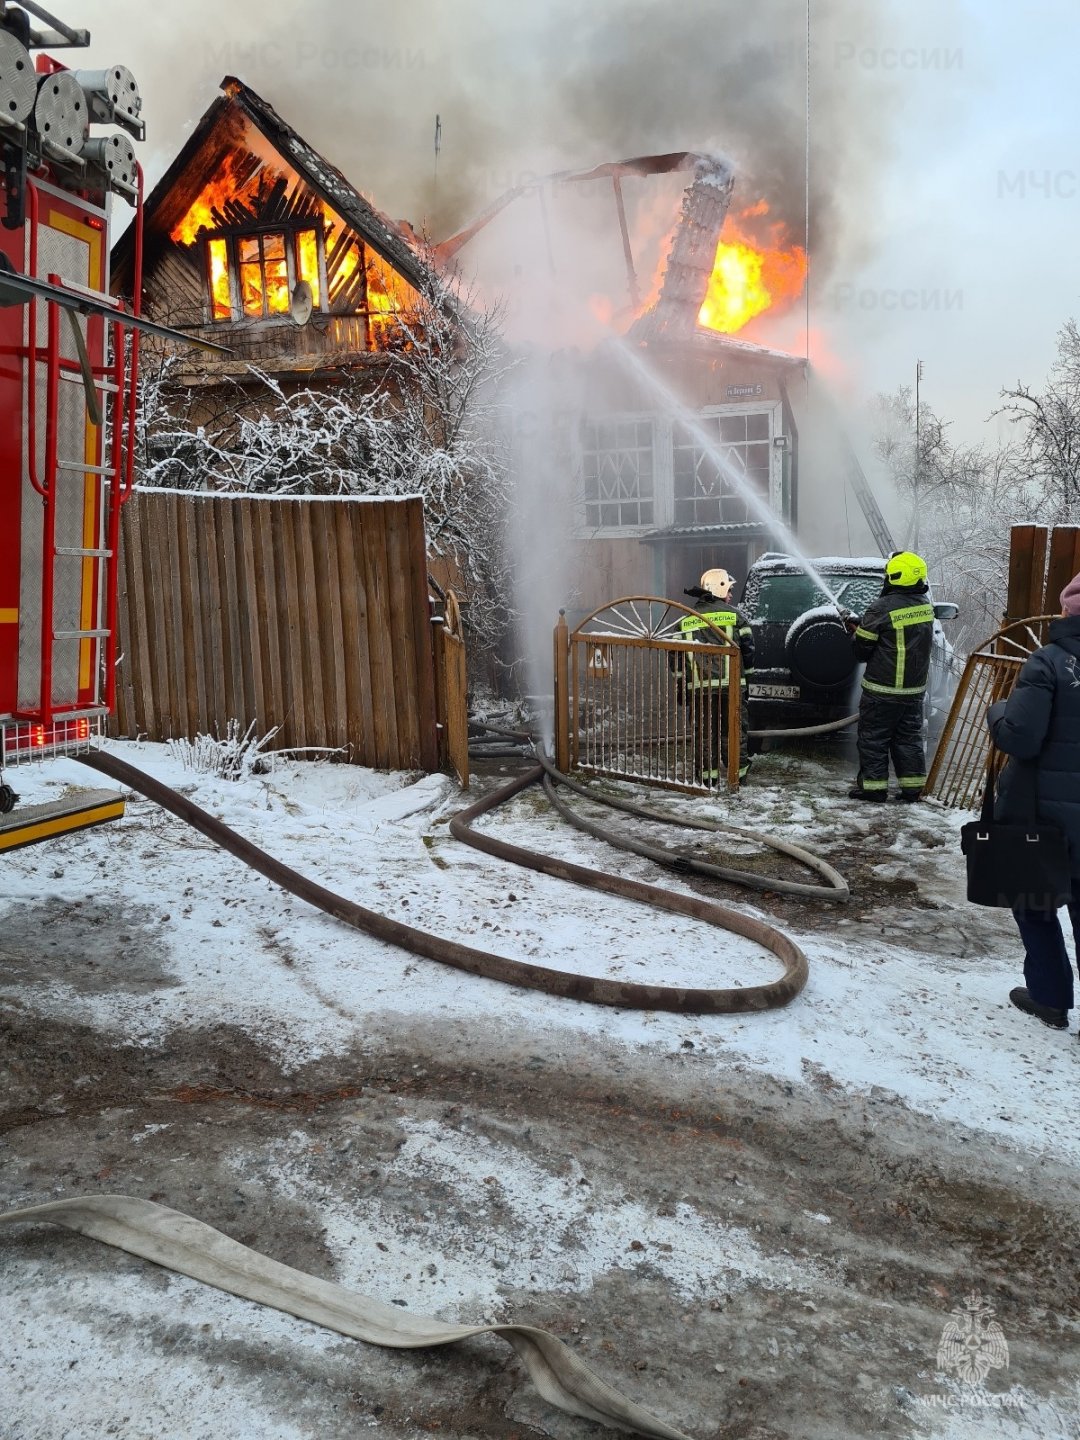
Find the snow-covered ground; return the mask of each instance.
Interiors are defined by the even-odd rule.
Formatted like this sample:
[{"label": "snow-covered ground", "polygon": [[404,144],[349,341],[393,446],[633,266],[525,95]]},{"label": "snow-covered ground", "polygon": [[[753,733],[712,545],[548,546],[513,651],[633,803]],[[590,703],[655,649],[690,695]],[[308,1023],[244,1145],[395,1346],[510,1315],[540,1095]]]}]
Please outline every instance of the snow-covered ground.
[{"label": "snow-covered ground", "polygon": [[[485,981],[383,945],[290,897],[137,795],[119,824],[7,855],[0,866],[0,1002],[14,1014],[87,1029],[107,1042],[152,1053],[179,1035],[231,1027],[286,1072],[401,1048],[404,1037],[443,1036],[447,1057],[476,1043],[478,1021],[542,1065],[602,1054],[707,1095],[759,1077],[764,1093],[918,1119],[972,1148],[987,1146],[1020,1183],[1080,1159],[1074,1097],[1080,1044],[1011,1010],[1006,993],[1021,977],[1011,917],[965,905],[958,829],[967,817],[924,806],[861,807],[848,801],[839,771],[811,761],[765,755],[738,800],[656,802],[784,835],[843,865],[849,853],[878,884],[875,903],[780,905],[746,890],[727,902],[788,928],[811,960],[808,987],[785,1009],[746,1016],[690,1017],[595,1008]],[[780,1245],[749,1217],[731,1169],[742,1141],[723,1141],[723,1175],[680,1174],[677,1193],[642,1194],[642,1181],[600,1171],[595,1156],[556,1153],[542,1113],[527,1125],[495,1098],[464,1117],[434,1100],[342,1111],[334,1142],[289,1114],[258,1115],[259,1135],[214,1141],[215,1175],[257,1208],[260,1193],[301,1216],[340,1282],[420,1312],[461,1319],[518,1318],[530,1294],[567,1304],[625,1284],[643,1336],[650,1326],[648,1293],[712,1326],[715,1296],[782,1296],[810,1326],[825,1297],[859,1290],[836,1233],[851,1220],[824,1178],[797,1200]],[[232,782],[193,772],[162,746],[116,743],[117,754],[176,788],[297,870],[381,913],[514,958],[585,973],[708,987],[761,982],[779,974],[776,960],[741,938],[506,865],[452,839],[446,823],[463,799],[449,780],[278,759],[270,773]],[[200,1350],[164,1359],[142,1330],[163,1299],[145,1267],[110,1255],[69,1278],[73,1241],[54,1264],[42,1243],[21,1250],[0,1233],[0,1276],[17,1305],[17,1322],[0,1335],[0,1363],[13,1397],[0,1416],[0,1437],[348,1434],[350,1426],[278,1403],[244,1373],[218,1372]],[[987,1410],[926,1400],[953,1392],[933,1375],[933,1345],[959,1294],[943,1284],[919,1314],[893,1307],[894,1347],[916,1357],[880,1402],[880,1434],[1061,1436],[1080,1423],[1080,1402],[1047,1399],[1018,1335],[1010,1378],[992,1377],[1016,1405]],[[341,1340],[174,1277],[164,1287],[186,1335],[243,1333],[271,1367],[279,1350],[340,1364]],[[128,1190],[187,1154],[175,1110],[143,1110],[135,1093],[87,1143],[84,1169],[99,1189]],[[680,880],[564,825],[534,788],[480,823],[503,839],[588,865],[687,890]],[[713,1434],[718,1413],[702,1417],[692,1384],[654,1366],[633,1393],[696,1434]],[[44,1133],[38,1155],[25,1139],[1,1203],[10,1206],[79,1190],[71,1178],[53,1179]],[[12,775],[25,805],[106,781],[73,761],[56,761]],[[780,1341],[769,1319],[761,1335],[747,1320],[745,1371],[764,1375],[814,1340]],[[561,1437],[586,1431],[555,1425],[518,1401],[510,1418]],[[791,1423],[798,1436],[871,1433]],[[84,944],[70,949],[72,915],[87,911]],[[400,1417],[386,1434],[420,1435],[429,1427]],[[70,1099],[43,1096],[42,1114],[66,1115]],[[368,1140],[379,1171],[351,1167]],[[914,1245],[898,1230],[887,1265]],[[140,1419],[126,1409],[133,1390],[144,1398]],[[82,1384],[72,1389],[68,1359],[81,1363]]]},{"label": "snow-covered ground", "polygon": [[[150,1041],[181,1024],[239,1024],[294,1065],[349,1044],[374,1012],[456,1019],[477,1014],[547,1032],[569,1031],[663,1051],[692,1040],[705,1064],[743,1063],[788,1080],[802,1080],[811,1065],[851,1088],[884,1087],[929,1114],[1080,1159],[1072,1091],[1080,1059],[1076,1035],[1054,1034],[1009,1008],[1006,992],[1022,979],[1018,938],[1008,913],[978,910],[965,902],[958,827],[971,816],[926,806],[866,810],[846,800],[837,779],[823,771],[820,790],[790,784],[790,761],[771,785],[767,756],[739,801],[686,802],[688,814],[715,814],[825,852],[840,834],[863,839],[885,881],[917,880],[926,910],[887,904],[857,918],[824,905],[831,922],[794,935],[810,958],[810,984],[791,1006],[763,1014],[694,1018],[580,1005],[478,979],[382,945],[294,900],[137,795],[129,797],[127,819],[106,829],[17,852],[3,862],[0,905],[117,896],[157,908],[172,986],[149,998],[120,989],[93,994],[50,978],[23,988],[37,1010]],[[187,771],[160,746],[120,744],[116,752],[181,792],[294,868],[354,900],[412,925],[510,956],[576,972],[703,987],[762,982],[780,974],[776,961],[752,942],[501,863],[451,839],[445,822],[462,801],[451,781],[326,764],[277,762],[272,774],[231,782]],[[676,878],[566,826],[535,793],[528,793],[480,824],[513,843],[691,892]],[[22,803],[31,804],[100,779],[72,760],[17,772]],[[768,910],[749,890],[734,904],[768,919]],[[1036,1078],[1041,1084],[1037,1109],[1026,1102]]]}]

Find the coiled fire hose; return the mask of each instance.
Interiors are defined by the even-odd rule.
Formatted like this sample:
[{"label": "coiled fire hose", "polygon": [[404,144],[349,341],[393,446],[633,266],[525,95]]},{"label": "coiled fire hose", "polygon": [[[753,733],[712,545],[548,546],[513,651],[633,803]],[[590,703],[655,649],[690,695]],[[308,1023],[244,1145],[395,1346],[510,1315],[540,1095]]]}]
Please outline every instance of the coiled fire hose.
[{"label": "coiled fire hose", "polygon": [[469,830],[472,822],[544,777],[544,769],[538,764],[456,815],[449,826],[455,837],[498,857],[600,891],[643,902],[746,937],[778,956],[784,967],[782,978],[760,985],[719,988],[678,987],[579,975],[500,956],[408,926],[341,896],[299,874],[166,785],[107,752],[95,751],[78,756],[80,762],[134,789],[190,825],[286,891],[374,937],[430,959],[491,979],[593,1004],[693,1014],[729,1014],[770,1009],[789,1003],[807,982],[808,964],[805,954],[789,936],[765,922],[699,897],[675,894],[658,887],[542,855]]},{"label": "coiled fire hose", "polygon": [[119,1194],[74,1197],[0,1214],[0,1226],[44,1222],[65,1227],[245,1299],[252,1300],[377,1346],[409,1349],[450,1344],[482,1334],[495,1334],[515,1349],[544,1400],[570,1414],[660,1440],[689,1440],[685,1434],[655,1417],[598,1377],[552,1333],[536,1327],[516,1324],[454,1325],[401,1310],[275,1261],[194,1218],[151,1201]]},{"label": "coiled fire hose", "polygon": [[[520,1357],[544,1400],[571,1414],[661,1440],[689,1440],[683,1433],[657,1418],[599,1378],[549,1331],[522,1324],[462,1326],[410,1314],[291,1268],[237,1242],[191,1216],[134,1196],[80,1196],[0,1214],[0,1225],[45,1222],[63,1226],[239,1296],[262,1303],[373,1344],[401,1349],[447,1344],[488,1332],[506,1340]],[[783,960],[785,976],[771,984],[727,989],[688,989],[578,976],[493,955],[408,927],[341,897],[291,870],[177,792],[113,755],[95,751],[77,758],[90,767],[142,793],[299,898],[385,941],[478,975],[595,1003],[694,1013],[732,1013],[771,1008],[788,1002],[803,988],[809,971],[805,955],[789,937],[762,922],[702,899],[673,895],[661,889],[510,847],[469,830],[470,823],[545,776],[540,764],[457,815],[450,826],[458,838],[547,873],[693,917],[755,940]]]},{"label": "coiled fire hose", "polygon": [[[574,826],[617,847],[638,854],[683,873],[695,873],[760,890],[846,903],[851,898],[847,881],[828,863],[799,846],[764,833],[717,821],[674,816],[608,795],[602,795],[556,770],[541,750],[538,757],[545,770],[544,787],[548,799],[563,817]],[[553,781],[591,800],[647,820],[715,833],[729,834],[752,841],[792,858],[823,877],[828,884],[818,885],[786,880],[730,867],[720,866],[659,847],[612,834],[609,830],[578,815],[558,797]]]},{"label": "coiled fire hose", "polygon": [[[848,883],[831,865],[800,846],[767,834],[715,820],[672,816],[599,791],[558,771],[541,745],[534,743],[528,734],[486,725],[488,732],[521,743],[532,743],[535,756],[545,771],[544,793],[561,816],[577,828],[613,846],[635,853],[682,873],[694,873],[759,890],[842,903],[851,899]],[[553,782],[599,804],[651,821],[709,832],[734,835],[786,855],[824,878],[825,886],[785,880],[731,867],[719,866],[679,852],[633,840],[583,818],[560,799]],[[487,841],[478,847],[525,865],[512,848]],[[477,845],[479,840],[465,827],[460,832],[451,825],[452,834],[466,842]]]},{"label": "coiled fire hose", "polygon": [[[45,1222],[63,1226],[239,1296],[257,1301],[370,1343],[399,1349],[449,1344],[486,1332],[503,1338],[517,1352],[543,1399],[568,1413],[661,1440],[687,1440],[686,1435],[653,1416],[595,1375],[550,1332],[524,1324],[461,1326],[413,1315],[291,1268],[233,1240],[199,1220],[150,1201],[128,1196],[83,1196],[1,1213],[0,1225]],[[540,779],[553,794],[552,777],[563,779],[547,759],[457,815],[449,827],[459,840],[542,872],[692,917],[750,938],[778,956],[786,968],[782,978],[767,985],[714,989],[681,988],[578,976],[493,955],[401,924],[340,896],[298,874],[175,791],[113,755],[94,751],[79,760],[146,796],[294,895],[388,943],[485,977],[594,1003],[702,1014],[763,1010],[788,1003],[806,985],[807,958],[792,940],[774,927],[706,900],[671,894],[657,887],[536,854],[470,830],[471,823]]]}]

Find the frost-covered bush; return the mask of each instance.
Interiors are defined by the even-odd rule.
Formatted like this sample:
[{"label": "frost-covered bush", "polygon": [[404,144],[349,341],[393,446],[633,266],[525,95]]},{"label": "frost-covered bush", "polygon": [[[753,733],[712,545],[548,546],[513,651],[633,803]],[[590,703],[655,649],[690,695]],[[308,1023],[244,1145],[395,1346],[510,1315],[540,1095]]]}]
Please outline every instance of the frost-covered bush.
[{"label": "frost-covered bush", "polygon": [[255,734],[257,723],[253,721],[242,733],[240,721],[234,719],[229,721],[223,738],[198,733],[194,740],[176,739],[167,742],[166,751],[188,770],[226,780],[239,781],[255,774],[267,774],[272,760],[262,752],[277,733],[279,727],[275,727],[260,737]]},{"label": "frost-covered bush", "polygon": [[184,384],[191,359],[167,353],[146,356],[141,371],[136,447],[137,483],[152,487],[252,494],[383,496],[419,495],[423,499],[429,557],[441,561],[465,604],[471,636],[487,651],[496,652],[511,620],[506,531],[511,488],[505,424],[501,424],[501,381],[512,365],[501,340],[498,307],[480,313],[434,278],[415,311],[400,316],[394,345],[355,369],[342,369],[315,385],[291,385],[252,364],[241,377],[221,375],[213,386]]}]

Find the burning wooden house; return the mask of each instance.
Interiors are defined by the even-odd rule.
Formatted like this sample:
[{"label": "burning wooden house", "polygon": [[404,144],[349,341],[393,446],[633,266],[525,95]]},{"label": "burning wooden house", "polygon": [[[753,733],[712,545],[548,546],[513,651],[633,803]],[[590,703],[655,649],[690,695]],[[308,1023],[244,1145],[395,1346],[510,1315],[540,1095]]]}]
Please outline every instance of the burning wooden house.
[{"label": "burning wooden house", "polygon": [[[728,161],[691,151],[638,158],[543,178],[527,177],[460,232],[423,254],[410,227],[389,221],[249,87],[229,76],[215,101],[147,200],[144,256],[124,237],[114,251],[113,288],[129,295],[141,267],[143,308],[154,317],[228,345],[229,358],[173,355],[172,380],[204,395],[227,379],[249,389],[244,405],[259,405],[256,369],[287,388],[335,384],[344,372],[381,380],[420,296],[457,268],[486,298],[509,300],[507,339],[537,341],[536,327],[514,334],[515,312],[540,312],[546,328],[540,346],[564,372],[555,443],[538,443],[518,480],[572,515],[574,608],[587,610],[620,594],[678,595],[706,569],[721,565],[739,578],[764,550],[784,548],[784,533],[794,532],[807,553],[875,551],[886,545],[887,531],[841,427],[834,425],[805,356],[742,338],[759,316],[793,314],[806,282],[806,255],[761,200],[731,212],[736,178]],[[559,206],[571,192],[614,198],[612,234],[601,245],[586,227],[571,227],[567,263],[554,253]],[[628,213],[630,188],[645,179],[670,187],[651,254]],[[589,245],[597,268],[584,300],[567,298],[566,269],[580,273]],[[524,226],[501,230],[522,197],[540,201]],[[599,321],[587,337],[579,329],[589,312]],[[197,402],[186,414],[192,427],[202,422]]]},{"label": "burning wooden house", "polygon": [[[245,372],[250,363],[277,377],[310,379],[312,374],[372,364],[400,339],[399,317],[413,309],[427,277],[413,238],[375,209],[336,168],[314,150],[257,93],[234,77],[225,77],[222,90],[146,201],[145,252],[141,258],[143,310],[230,347],[231,358],[207,360],[203,353],[183,367],[182,380],[195,386]],[[113,252],[113,293],[131,294],[139,261],[132,239],[124,235]]]},{"label": "burning wooden house", "polygon": [[[720,157],[690,152],[643,157],[533,179],[504,195],[467,228],[435,249],[441,262],[459,256],[512,290],[516,274],[541,298],[529,317],[558,311],[563,296],[576,284],[576,300],[563,306],[546,342],[574,372],[563,392],[577,407],[564,464],[574,472],[576,610],[586,611],[614,596],[647,593],[677,597],[707,569],[720,565],[740,579],[761,552],[785,548],[785,535],[794,532],[807,553],[878,551],[887,532],[855,457],[804,354],[746,340],[740,332],[758,317],[789,316],[789,332],[803,340],[798,304],[807,279],[807,256],[760,199],[732,213],[735,173]],[[657,221],[657,206],[643,208],[661,238],[650,255],[642,238],[641,209],[628,219],[628,195],[635,182],[673,177],[685,186],[677,219]],[[515,225],[509,218],[514,202],[539,201],[539,223]],[[582,213],[587,204],[611,217],[603,245],[596,238],[597,220]],[[579,321],[588,311],[599,321],[583,336]],[[506,251],[516,252],[513,271],[500,261]],[[625,297],[612,302],[623,272]],[[575,191],[588,192],[588,202],[572,198]]]}]

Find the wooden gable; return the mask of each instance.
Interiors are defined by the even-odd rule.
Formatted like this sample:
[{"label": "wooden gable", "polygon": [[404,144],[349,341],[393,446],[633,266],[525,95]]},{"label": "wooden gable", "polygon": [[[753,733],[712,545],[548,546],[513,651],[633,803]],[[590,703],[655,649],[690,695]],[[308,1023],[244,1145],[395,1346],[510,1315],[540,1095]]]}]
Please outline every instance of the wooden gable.
[{"label": "wooden gable", "polygon": [[[400,337],[399,317],[414,312],[427,272],[403,232],[375,210],[340,174],[288,128],[268,105],[240,82],[227,77],[224,95],[214,103],[147,201],[142,289],[145,312],[229,345],[234,361],[208,360],[201,351],[195,365],[218,373],[254,362],[279,372],[370,361]],[[135,257],[129,235],[114,250],[113,293],[128,294],[133,290]],[[308,284],[314,304],[311,320],[299,327],[290,316],[291,303],[299,281]]]}]

